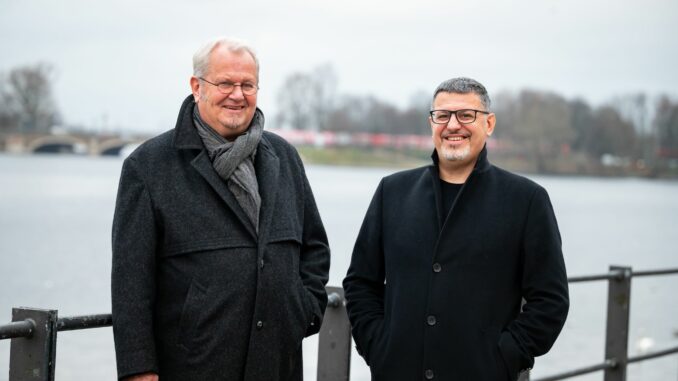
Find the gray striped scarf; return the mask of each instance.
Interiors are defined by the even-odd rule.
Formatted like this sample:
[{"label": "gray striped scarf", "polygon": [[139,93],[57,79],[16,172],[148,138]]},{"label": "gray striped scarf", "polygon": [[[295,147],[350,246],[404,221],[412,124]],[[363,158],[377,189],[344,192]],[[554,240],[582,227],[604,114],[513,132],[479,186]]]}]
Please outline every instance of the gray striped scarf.
[{"label": "gray striped scarf", "polygon": [[258,234],[258,224],[261,201],[254,165],[256,150],[261,138],[264,124],[264,114],[257,108],[248,130],[233,141],[229,141],[220,135],[201,119],[197,105],[194,105],[194,123],[206,149],[215,170],[226,183],[228,187],[253,224]]}]

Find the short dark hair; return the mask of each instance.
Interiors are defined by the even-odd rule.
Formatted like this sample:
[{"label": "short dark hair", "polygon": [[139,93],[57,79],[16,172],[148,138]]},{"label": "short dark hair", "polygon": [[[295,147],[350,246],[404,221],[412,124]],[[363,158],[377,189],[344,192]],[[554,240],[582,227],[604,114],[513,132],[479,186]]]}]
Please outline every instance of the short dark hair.
[{"label": "short dark hair", "polygon": [[459,77],[455,78],[449,79],[439,84],[434,93],[431,104],[432,106],[437,95],[442,92],[451,93],[464,94],[473,93],[478,95],[484,108],[489,111],[491,105],[491,101],[486,89],[481,83],[473,79],[465,77]]}]

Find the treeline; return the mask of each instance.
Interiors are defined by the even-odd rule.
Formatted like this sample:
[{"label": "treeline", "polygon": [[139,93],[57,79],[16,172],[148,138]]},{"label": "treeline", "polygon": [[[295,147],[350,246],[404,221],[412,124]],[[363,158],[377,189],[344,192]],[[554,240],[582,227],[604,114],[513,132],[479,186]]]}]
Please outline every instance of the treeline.
[{"label": "treeline", "polygon": [[307,72],[296,72],[287,76],[277,95],[278,113],[276,117],[277,126],[287,126],[294,129],[303,130],[343,132],[349,133],[358,132],[400,134],[429,134],[427,118],[430,102],[430,94],[415,94],[407,108],[401,109],[385,101],[380,100],[371,95],[338,94],[337,89],[338,80],[336,73],[330,64],[326,64]]},{"label": "treeline", "polygon": [[[581,99],[568,99],[554,92],[531,90],[516,92],[506,91],[491,95],[498,122],[493,140],[493,155],[510,167],[533,172],[612,174],[632,173],[651,176],[669,174],[678,175],[678,103],[667,96],[650,97],[644,94],[635,94],[616,97],[600,106],[593,106]],[[430,134],[427,119],[432,94],[422,91],[412,96],[410,106],[403,109],[369,95],[338,94],[337,89],[338,77],[330,65],[324,65],[307,72],[296,72],[287,77],[278,93],[278,107],[277,124],[301,130],[403,134]]]},{"label": "treeline", "polygon": [[[678,175],[678,101],[665,95],[653,97],[641,94],[619,96],[599,106],[593,106],[581,99],[568,99],[554,92],[531,90],[491,94],[498,122],[495,134],[490,141],[493,156],[510,168],[534,172],[610,174]],[[278,128],[285,126],[300,130],[327,131],[342,133],[368,132],[372,133],[430,135],[430,129],[427,122],[431,93],[422,91],[413,94],[408,107],[399,107],[370,95],[340,94],[338,90],[338,76],[331,65],[326,64],[305,72],[296,72],[287,76],[277,93],[278,112],[272,125]],[[0,75],[0,132],[49,132],[52,127],[62,121],[52,94],[53,69],[49,64],[41,63],[35,65],[18,67]]]},{"label": "treeline", "polygon": [[678,166],[678,104],[666,96],[651,98],[643,94],[627,95],[614,98],[602,106],[594,107],[580,99],[568,100],[556,93],[530,90],[524,90],[518,93],[503,92],[496,96],[494,110],[498,116],[498,125],[495,137],[504,144],[504,154],[508,157],[523,157],[532,164],[537,172],[604,172],[615,173],[614,168],[649,175],[657,174]]},{"label": "treeline", "polygon": [[0,132],[20,132],[24,133],[39,132],[50,132],[51,128],[61,121],[60,115],[52,95],[53,68],[48,64],[40,63],[35,65],[18,67],[13,69],[6,73],[0,73]]}]

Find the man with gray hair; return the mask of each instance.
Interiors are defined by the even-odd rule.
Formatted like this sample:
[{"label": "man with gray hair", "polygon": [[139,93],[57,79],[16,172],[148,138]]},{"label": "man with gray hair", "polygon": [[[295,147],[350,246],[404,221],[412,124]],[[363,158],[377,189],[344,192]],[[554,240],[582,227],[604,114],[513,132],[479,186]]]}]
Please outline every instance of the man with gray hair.
[{"label": "man with gray hair", "polygon": [[535,357],[546,353],[554,343],[565,321],[569,306],[567,279],[557,223],[547,192],[538,184],[494,166],[487,159],[486,139],[494,132],[497,117],[490,110],[490,99],[483,85],[469,78],[455,78],[444,82],[435,90],[429,119],[435,148],[431,165],[394,174],[382,179],[371,202],[356,242],[344,284],[348,312],[357,349],[370,367],[373,380],[463,380],[486,381],[516,380],[520,372],[532,368]]},{"label": "man with gray hair", "polygon": [[255,381],[303,379],[301,344],[304,337],[318,332],[327,302],[325,289],[329,268],[329,249],[326,235],[301,161],[295,149],[279,137],[264,130],[264,115],[256,106],[259,84],[259,64],[253,50],[241,41],[221,37],[207,44],[194,55],[194,74],[190,79],[192,94],[183,101],[175,128],[146,142],[126,159],[122,169],[113,224],[112,303],[114,336],[119,380],[250,380]]}]

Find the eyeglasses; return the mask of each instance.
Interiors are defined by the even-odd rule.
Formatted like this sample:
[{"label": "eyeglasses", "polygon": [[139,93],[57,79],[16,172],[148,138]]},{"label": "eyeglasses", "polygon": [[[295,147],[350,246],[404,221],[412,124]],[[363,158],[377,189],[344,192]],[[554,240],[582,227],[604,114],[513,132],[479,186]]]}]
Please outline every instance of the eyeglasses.
[{"label": "eyeglasses", "polygon": [[430,111],[430,115],[433,123],[440,124],[446,124],[450,121],[453,113],[460,124],[468,124],[473,123],[476,119],[477,113],[490,114],[490,112],[483,111],[479,110],[469,109],[462,109],[460,110],[434,110]]},{"label": "eyeglasses", "polygon": [[248,82],[242,83],[235,83],[227,81],[216,83],[211,82],[200,76],[199,79],[205,82],[217,87],[220,92],[224,94],[229,94],[233,92],[236,86],[240,86],[241,90],[244,95],[253,95],[258,92],[259,87],[256,85]]}]

